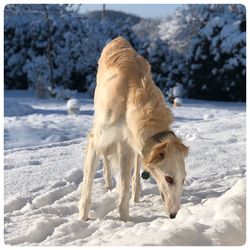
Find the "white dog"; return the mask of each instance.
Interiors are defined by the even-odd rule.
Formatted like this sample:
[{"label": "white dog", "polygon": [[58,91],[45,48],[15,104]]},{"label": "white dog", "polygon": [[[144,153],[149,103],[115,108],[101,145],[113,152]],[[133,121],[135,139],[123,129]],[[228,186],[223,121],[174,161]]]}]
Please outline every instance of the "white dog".
[{"label": "white dog", "polygon": [[175,136],[170,127],[173,121],[172,112],[166,105],[162,94],[158,87],[153,82],[149,63],[142,57],[138,55],[129,43],[120,36],[112,41],[104,48],[98,63],[97,84],[95,92],[94,103],[95,112],[94,117],[94,124],[92,130],[89,135],[84,167],[84,177],[81,197],[79,209],[81,219],[87,220],[89,214],[91,199],[91,192],[96,168],[99,156],[103,154],[104,160],[104,170],[107,188],[111,188],[111,182],[110,165],[116,164],[120,172],[119,191],[119,207],[120,219],[126,221],[129,219],[129,210],[130,184],[132,163],[134,160],[134,171],[132,185],[132,198],[137,202],[139,201],[140,183],[140,169],[139,162],[142,161],[145,169],[156,179],[164,204],[167,215],[171,218],[175,217],[180,207],[183,183],[186,175],[185,169],[184,158],[188,153],[188,148],[182,144],[180,139]]}]

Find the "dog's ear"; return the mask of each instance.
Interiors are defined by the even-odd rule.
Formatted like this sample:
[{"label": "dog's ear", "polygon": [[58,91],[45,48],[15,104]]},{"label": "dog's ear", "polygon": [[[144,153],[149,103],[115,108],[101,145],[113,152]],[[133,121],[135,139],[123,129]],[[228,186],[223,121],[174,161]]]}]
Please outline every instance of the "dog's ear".
[{"label": "dog's ear", "polygon": [[145,161],[145,165],[151,164],[153,163],[155,164],[163,160],[165,156],[166,150],[165,151],[167,144],[167,142],[164,142],[160,143],[153,147],[150,153],[146,158]]},{"label": "dog's ear", "polygon": [[176,145],[177,147],[184,157],[187,157],[189,150],[190,149],[181,142],[176,142]]}]

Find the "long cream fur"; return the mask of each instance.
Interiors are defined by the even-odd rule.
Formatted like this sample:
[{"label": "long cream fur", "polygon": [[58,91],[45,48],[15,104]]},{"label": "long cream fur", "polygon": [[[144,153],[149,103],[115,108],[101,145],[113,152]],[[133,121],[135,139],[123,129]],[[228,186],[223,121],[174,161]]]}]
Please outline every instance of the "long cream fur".
[{"label": "long cream fur", "polygon": [[[121,220],[127,221],[129,217],[128,211],[130,179],[132,165],[134,165],[134,173],[132,181],[132,196],[136,203],[139,199],[140,183],[140,169],[139,165],[140,159],[145,160],[142,155],[142,150],[145,145],[146,140],[157,133],[170,130],[173,119],[172,111],[167,107],[162,94],[158,87],[153,82],[149,63],[142,56],[138,55],[129,43],[122,37],[118,37],[112,41],[104,48],[98,63],[97,83],[95,92],[94,103],[95,110],[93,127],[89,137],[84,167],[84,179],[82,193],[79,208],[81,219],[87,220],[89,215],[91,196],[94,174],[99,156],[103,156],[104,160],[104,170],[106,178],[106,186],[111,189],[111,175],[110,171],[111,165],[116,165],[120,173],[119,191],[120,189],[119,211]],[[182,145],[179,140],[178,145]]]}]

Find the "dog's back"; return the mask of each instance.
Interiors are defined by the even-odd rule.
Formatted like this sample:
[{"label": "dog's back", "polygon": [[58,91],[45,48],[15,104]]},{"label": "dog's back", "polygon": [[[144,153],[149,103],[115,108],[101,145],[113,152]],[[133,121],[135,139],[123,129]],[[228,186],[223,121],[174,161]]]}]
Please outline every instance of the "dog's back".
[{"label": "dog's back", "polygon": [[123,37],[118,37],[105,46],[98,62],[99,65],[97,75],[97,84],[95,92],[95,108],[96,112],[100,111],[108,116],[111,123],[115,122],[126,109],[126,105],[133,102],[136,106],[138,103],[143,103],[153,98],[156,94],[159,101],[165,104],[161,91],[157,88],[152,80],[150,65],[142,56],[138,55],[129,43]]}]

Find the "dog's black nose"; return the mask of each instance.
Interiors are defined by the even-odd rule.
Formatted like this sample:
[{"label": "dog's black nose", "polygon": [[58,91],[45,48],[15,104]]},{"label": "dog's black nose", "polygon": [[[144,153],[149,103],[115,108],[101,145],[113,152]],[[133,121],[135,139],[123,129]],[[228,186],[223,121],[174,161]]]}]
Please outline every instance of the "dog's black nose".
[{"label": "dog's black nose", "polygon": [[171,213],[170,215],[170,219],[174,219],[176,217],[177,213]]}]

